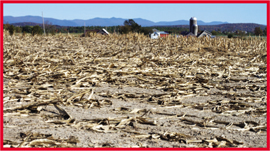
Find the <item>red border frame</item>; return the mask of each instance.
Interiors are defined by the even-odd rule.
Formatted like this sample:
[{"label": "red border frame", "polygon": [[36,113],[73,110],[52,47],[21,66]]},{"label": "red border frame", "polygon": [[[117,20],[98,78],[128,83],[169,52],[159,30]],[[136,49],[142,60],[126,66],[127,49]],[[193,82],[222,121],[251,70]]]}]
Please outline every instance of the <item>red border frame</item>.
[{"label": "red border frame", "polygon": [[11,0],[5,0],[1,1],[1,4],[6,3],[145,3],[168,3],[262,3],[269,4],[269,1],[265,0],[257,0],[259,1],[253,0],[213,0],[166,0],[168,1],[164,0],[80,0],[76,1],[70,0],[55,0],[57,1],[51,0]]},{"label": "red border frame", "polygon": [[[0,68],[1,73],[0,76],[0,84],[1,82],[0,89],[1,93],[0,95],[1,103],[0,107],[1,111],[0,115],[1,115],[0,121],[1,123],[1,128],[0,133],[3,132],[3,44],[4,43],[3,38],[3,4],[12,3],[145,3],[155,3],[159,4],[164,3],[247,3],[245,4],[254,3],[262,3],[266,4],[267,10],[267,54],[269,57],[270,49],[269,51],[270,45],[270,38],[269,40],[270,33],[269,29],[270,29],[270,0],[258,0],[260,1],[252,0],[236,0],[238,1],[230,0],[167,0],[169,1],[163,0],[91,0],[81,0],[77,1],[73,0],[35,0],[4,0],[0,1],[1,5],[1,10],[0,15],[1,13],[0,36],[1,48],[0,53],[1,51]],[[0,150],[49,150],[47,149],[54,150],[265,150],[270,150],[270,134],[269,130],[270,128],[270,124],[267,124],[267,148],[3,148],[3,133],[2,133],[0,138],[1,144]],[[267,90],[270,90],[270,81],[269,83],[270,75],[270,66],[269,68],[270,60],[267,56]],[[267,123],[270,122],[269,118],[270,102],[269,94],[270,96],[270,91],[267,91]]]}]

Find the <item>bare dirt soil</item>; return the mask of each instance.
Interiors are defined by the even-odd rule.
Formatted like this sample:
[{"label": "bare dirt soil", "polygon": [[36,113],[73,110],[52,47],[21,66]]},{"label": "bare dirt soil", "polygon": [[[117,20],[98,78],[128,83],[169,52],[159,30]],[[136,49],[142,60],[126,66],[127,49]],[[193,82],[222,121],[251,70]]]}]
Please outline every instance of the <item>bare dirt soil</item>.
[{"label": "bare dirt soil", "polygon": [[266,90],[266,39],[243,40],[222,38],[216,39],[184,37],[177,38],[171,37],[155,40],[137,34],[104,36],[100,35],[92,35],[88,37],[74,37],[70,35],[40,36],[10,36],[5,32],[4,39],[4,143],[4,147],[178,147],[266,147],[267,143],[266,112],[267,103]]}]

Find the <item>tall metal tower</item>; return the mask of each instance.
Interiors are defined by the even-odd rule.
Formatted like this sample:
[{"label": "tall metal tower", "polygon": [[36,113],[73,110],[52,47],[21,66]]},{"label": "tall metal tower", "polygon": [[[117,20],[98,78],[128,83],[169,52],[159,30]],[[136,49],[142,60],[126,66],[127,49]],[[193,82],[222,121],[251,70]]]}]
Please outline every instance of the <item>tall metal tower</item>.
[{"label": "tall metal tower", "polygon": [[84,23],[84,35],[86,38],[86,32],[85,25],[85,21]]},{"label": "tall metal tower", "polygon": [[46,37],[45,28],[45,27],[43,15],[43,10],[42,12],[42,16],[43,24],[44,34]]}]

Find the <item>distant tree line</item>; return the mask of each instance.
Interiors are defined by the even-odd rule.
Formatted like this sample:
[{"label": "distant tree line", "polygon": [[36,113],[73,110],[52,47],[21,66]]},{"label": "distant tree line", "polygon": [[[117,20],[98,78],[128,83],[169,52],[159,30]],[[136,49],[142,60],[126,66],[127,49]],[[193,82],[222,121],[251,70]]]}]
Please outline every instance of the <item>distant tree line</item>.
[{"label": "distant tree line", "polygon": [[[33,36],[36,35],[42,35],[44,33],[42,28],[39,25],[31,26],[28,25],[20,27],[18,26],[11,25],[7,23],[8,24],[4,24],[3,28],[8,31],[10,35],[13,35],[15,33],[23,33],[23,35],[27,33],[31,33]],[[48,31],[50,31],[49,29]]]},{"label": "distant tree line", "polygon": [[[160,26],[142,27],[138,24],[132,19],[127,19],[129,20],[124,21],[123,26],[86,26],[70,27],[51,25],[53,24],[45,20],[45,31],[47,35],[49,34],[53,35],[57,33],[84,33],[84,30],[88,31],[105,29],[110,33],[125,34],[132,32],[142,33],[146,35],[150,33],[152,33],[152,29],[156,29],[162,31],[168,32],[170,34],[180,34],[185,31],[189,31],[189,28],[185,28],[185,26]],[[4,29],[8,31],[9,31],[10,35],[12,35],[15,33],[29,33],[33,35],[39,35],[43,34],[43,30],[41,26],[40,25],[30,26],[28,25],[20,27],[12,25],[8,24],[4,24]],[[221,29],[213,30],[211,31],[213,35],[228,35],[228,37],[238,36],[257,35],[266,36],[267,32],[266,28],[262,30],[260,27],[256,27],[253,32],[249,32],[238,30],[234,31],[230,30],[225,30],[221,31]],[[201,32],[200,27],[199,25],[199,33]]]},{"label": "distant tree line", "polygon": [[220,30],[215,31],[214,29],[212,32],[212,34],[215,35],[228,35],[229,38],[235,36],[240,37],[247,36],[251,35],[249,36],[266,36],[267,34],[267,30],[266,26],[264,30],[263,30],[259,27],[255,27],[254,31],[252,32],[248,32],[239,30],[233,31],[235,32],[230,31],[226,31],[226,30],[221,32]]}]

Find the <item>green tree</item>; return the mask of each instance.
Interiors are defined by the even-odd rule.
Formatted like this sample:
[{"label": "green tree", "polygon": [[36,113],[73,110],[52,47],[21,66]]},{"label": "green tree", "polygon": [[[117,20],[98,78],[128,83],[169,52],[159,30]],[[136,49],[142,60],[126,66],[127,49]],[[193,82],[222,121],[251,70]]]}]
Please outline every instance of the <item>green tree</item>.
[{"label": "green tree", "polygon": [[18,27],[15,27],[15,32],[17,33],[21,33],[22,32],[22,28]]},{"label": "green tree", "polygon": [[11,24],[8,23],[4,24],[3,28],[6,30],[8,30],[8,29],[10,25]]},{"label": "green tree", "polygon": [[266,37],[267,33],[267,28],[265,27],[264,31],[263,29],[263,33]]},{"label": "green tree", "polygon": [[149,35],[150,32],[151,34],[152,30],[148,28],[143,28],[145,27],[141,28],[140,32],[143,33],[145,34],[143,35]]},{"label": "green tree", "polygon": [[32,28],[29,26],[27,25],[22,27],[22,32],[31,33],[32,33]]},{"label": "green tree", "polygon": [[37,25],[35,26],[34,26],[32,30],[32,34],[33,36],[37,34],[40,35],[44,32],[43,31],[41,27]]},{"label": "green tree", "polygon": [[254,34],[258,36],[258,35],[262,35],[263,33],[263,32],[260,27],[255,27],[254,32]]},{"label": "green tree", "polygon": [[212,35],[218,35],[218,32],[213,30],[212,33]]},{"label": "green tree", "polygon": [[134,32],[139,32],[141,28],[141,26],[136,23],[133,19],[128,19],[130,20],[126,20],[124,23],[125,26],[130,26],[133,33]]},{"label": "green tree", "polygon": [[54,25],[52,25],[52,23],[48,21],[45,21],[45,28],[46,30],[45,31],[48,36],[49,32],[51,35],[55,35],[56,30],[56,26]]},{"label": "green tree", "polygon": [[51,27],[50,25],[50,33],[53,35],[55,35],[56,30],[56,26],[52,25]]},{"label": "green tree", "polygon": [[15,28],[13,25],[10,25],[8,28],[9,34],[12,35],[14,34]]},{"label": "green tree", "polygon": [[141,30],[141,26],[136,23],[133,19],[128,19],[130,20],[125,20],[124,22],[124,26],[120,27],[120,33],[125,34],[131,32],[140,32]]},{"label": "green tree", "polygon": [[120,33],[122,34],[126,34],[132,31],[132,30],[131,26],[127,26],[125,25],[126,26],[121,26],[120,29]]}]

